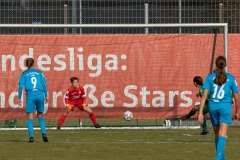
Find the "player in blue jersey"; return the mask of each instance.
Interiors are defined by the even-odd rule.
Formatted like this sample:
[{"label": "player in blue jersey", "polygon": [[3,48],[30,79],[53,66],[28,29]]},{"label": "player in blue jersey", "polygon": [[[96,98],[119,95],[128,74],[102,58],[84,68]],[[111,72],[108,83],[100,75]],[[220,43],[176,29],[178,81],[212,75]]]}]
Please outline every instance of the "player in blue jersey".
[{"label": "player in blue jersey", "polygon": [[207,98],[208,92],[210,92],[209,105],[209,111],[212,125],[214,130],[215,136],[216,158],[216,160],[225,160],[224,154],[226,143],[226,135],[228,130],[228,126],[232,123],[232,102],[231,93],[233,93],[236,107],[236,111],[234,115],[233,120],[238,120],[238,112],[240,103],[238,93],[238,88],[236,80],[234,76],[225,72],[226,62],[226,58],[220,55],[216,60],[217,71],[207,76],[203,86],[204,92],[200,103],[200,107],[198,119],[201,124],[203,123],[203,115],[202,113],[205,102]]},{"label": "player in blue jersey", "polygon": [[45,121],[43,117],[44,107],[44,103],[48,103],[48,96],[47,89],[46,80],[44,77],[42,72],[33,68],[32,68],[34,64],[34,59],[29,57],[26,61],[26,66],[29,68],[21,74],[19,81],[18,96],[19,105],[21,106],[22,104],[22,99],[21,101],[22,95],[22,90],[24,86],[26,93],[26,110],[25,110],[28,116],[27,124],[29,135],[29,142],[34,142],[34,122],[33,120],[34,112],[37,111],[37,115],[42,134],[42,137],[44,142],[48,142],[48,139],[46,135],[45,125]]}]

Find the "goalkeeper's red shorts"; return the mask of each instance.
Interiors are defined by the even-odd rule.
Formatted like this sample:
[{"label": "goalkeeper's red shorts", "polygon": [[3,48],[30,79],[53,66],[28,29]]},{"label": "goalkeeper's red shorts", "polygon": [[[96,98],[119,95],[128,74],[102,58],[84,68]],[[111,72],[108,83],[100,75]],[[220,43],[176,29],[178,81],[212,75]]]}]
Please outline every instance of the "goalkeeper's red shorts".
[{"label": "goalkeeper's red shorts", "polygon": [[69,104],[73,107],[71,107],[71,111],[73,111],[75,107],[79,108],[82,112],[84,110],[82,104],[84,103],[81,101],[69,101],[68,104]]}]

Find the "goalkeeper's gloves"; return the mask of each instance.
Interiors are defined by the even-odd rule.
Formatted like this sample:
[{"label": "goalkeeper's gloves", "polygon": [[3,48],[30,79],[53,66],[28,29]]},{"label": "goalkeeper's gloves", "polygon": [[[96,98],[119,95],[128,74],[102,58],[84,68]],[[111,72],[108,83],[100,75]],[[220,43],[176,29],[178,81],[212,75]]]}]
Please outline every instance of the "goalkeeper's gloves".
[{"label": "goalkeeper's gloves", "polygon": [[87,104],[85,103],[82,104],[83,110],[87,111],[86,110]]},{"label": "goalkeeper's gloves", "polygon": [[72,105],[68,104],[66,104],[66,107],[68,111],[71,111],[72,107]]}]

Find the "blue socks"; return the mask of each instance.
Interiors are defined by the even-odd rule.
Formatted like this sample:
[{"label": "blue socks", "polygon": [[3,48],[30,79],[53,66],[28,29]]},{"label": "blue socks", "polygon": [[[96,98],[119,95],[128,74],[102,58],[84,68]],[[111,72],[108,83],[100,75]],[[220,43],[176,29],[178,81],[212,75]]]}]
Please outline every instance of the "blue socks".
[{"label": "blue socks", "polygon": [[[34,120],[33,119],[29,119],[27,120],[27,124],[29,135],[29,137],[34,137]],[[45,121],[43,117],[39,117],[38,119],[39,121],[39,125],[41,129],[41,133],[44,134],[46,134],[45,125]]]},{"label": "blue socks", "polygon": [[41,129],[41,133],[44,134],[46,134],[45,125],[45,121],[43,117],[39,117],[38,119],[39,121],[39,125]]},{"label": "blue socks", "polygon": [[28,119],[27,122],[28,131],[29,133],[29,137],[34,137],[33,124],[33,119]]},{"label": "blue socks", "polygon": [[[226,137],[221,136],[217,138],[218,140],[217,145],[217,149],[216,160],[224,160],[225,158],[224,159],[224,154],[226,143]],[[216,138],[215,140],[215,145],[216,143]]]},{"label": "blue socks", "polygon": [[218,139],[219,138],[215,138],[215,146],[217,152]]}]

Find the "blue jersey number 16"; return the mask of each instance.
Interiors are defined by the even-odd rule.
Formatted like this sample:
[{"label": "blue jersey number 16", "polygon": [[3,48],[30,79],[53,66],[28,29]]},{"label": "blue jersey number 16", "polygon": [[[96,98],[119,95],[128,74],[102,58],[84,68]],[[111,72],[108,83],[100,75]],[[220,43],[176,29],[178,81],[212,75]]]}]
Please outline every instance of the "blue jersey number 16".
[{"label": "blue jersey number 16", "polygon": [[225,91],[223,89],[225,84],[224,84],[221,86],[219,91],[217,91],[218,89],[218,85],[214,84],[213,86],[214,88],[214,92],[212,98],[216,98],[217,96],[218,99],[222,99],[224,97]]}]

